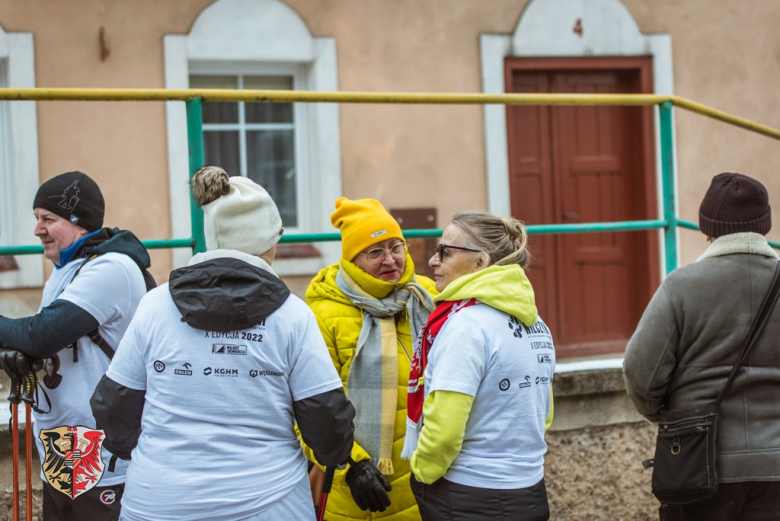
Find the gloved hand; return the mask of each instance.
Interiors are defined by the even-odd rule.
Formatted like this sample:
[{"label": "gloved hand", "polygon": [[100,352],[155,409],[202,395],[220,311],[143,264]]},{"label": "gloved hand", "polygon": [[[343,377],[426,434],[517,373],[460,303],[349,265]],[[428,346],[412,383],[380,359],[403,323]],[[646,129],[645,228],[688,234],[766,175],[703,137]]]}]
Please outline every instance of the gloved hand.
[{"label": "gloved hand", "polygon": [[39,371],[42,367],[42,360],[35,358],[13,349],[4,348],[0,350],[0,365],[5,372],[13,379],[25,376],[29,373]]},{"label": "gloved hand", "polygon": [[346,482],[349,487],[355,502],[361,510],[368,510],[372,512],[383,512],[391,503],[387,493],[393,489],[390,484],[373,463],[369,460],[363,460],[352,464],[346,475]]}]

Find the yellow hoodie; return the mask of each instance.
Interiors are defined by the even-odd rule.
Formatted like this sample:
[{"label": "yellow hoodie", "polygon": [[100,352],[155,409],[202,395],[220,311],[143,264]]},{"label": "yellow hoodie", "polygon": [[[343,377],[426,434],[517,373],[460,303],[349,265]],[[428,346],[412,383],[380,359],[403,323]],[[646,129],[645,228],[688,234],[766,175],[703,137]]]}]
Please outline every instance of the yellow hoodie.
[{"label": "yellow hoodie", "polygon": [[[394,434],[392,461],[395,473],[387,477],[393,488],[389,495],[392,504],[383,512],[362,511],[357,506],[345,481],[346,470],[336,472],[327,504],[326,517],[329,521],[341,521],[379,519],[386,521],[418,521],[420,517],[417,506],[409,485],[409,461],[399,458],[404,443],[407,402],[407,387],[414,341],[406,313],[402,313],[397,320],[398,352],[398,396]],[[313,310],[334,364],[340,375],[345,387],[363,320],[363,311],[351,303],[335,283],[340,264],[362,288],[373,296],[380,299],[390,295],[397,285],[373,277],[352,263],[342,259],[341,263],[324,268],[311,282],[305,294],[306,302]],[[414,265],[411,257],[407,254],[405,270],[397,286],[402,286],[414,278]],[[417,283],[432,295],[436,293],[434,282],[427,277],[417,276]],[[371,459],[365,450],[355,442],[351,457],[356,461]],[[315,461],[312,451],[304,445],[304,452],[311,461]]]}]

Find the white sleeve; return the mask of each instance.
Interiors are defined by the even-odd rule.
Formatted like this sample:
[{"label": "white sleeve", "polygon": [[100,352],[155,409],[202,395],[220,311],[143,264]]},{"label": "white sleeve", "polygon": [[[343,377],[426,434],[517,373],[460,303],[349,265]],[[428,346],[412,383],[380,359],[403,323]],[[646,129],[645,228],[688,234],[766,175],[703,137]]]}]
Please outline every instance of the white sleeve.
[{"label": "white sleeve", "polygon": [[342,382],[334,366],[323,338],[312,312],[307,309],[306,323],[300,334],[296,339],[295,345],[291,346],[292,352],[289,383],[293,401],[299,401],[335,389],[342,388]]},{"label": "white sleeve", "polygon": [[[68,301],[85,310],[97,320],[101,326],[115,317],[131,312],[130,299],[133,294],[132,283],[128,271],[128,266],[115,256],[108,254],[89,261],[82,270],[63,291],[57,298]],[[132,264],[131,259],[126,260]]]},{"label": "white sleeve", "polygon": [[144,310],[149,304],[148,299],[144,298],[139,305],[138,310],[131,322],[118,347],[107,371],[106,376],[117,383],[126,387],[137,390],[147,390],[147,377],[145,355],[149,340],[141,333],[150,329],[142,325],[145,315]]},{"label": "white sleeve", "polygon": [[[456,314],[441,330],[432,347],[429,358],[431,381],[426,383],[426,392],[439,391],[452,391],[475,396],[486,371],[487,361],[486,341],[480,328],[467,320],[459,320]],[[427,389],[430,384],[430,391]]]}]

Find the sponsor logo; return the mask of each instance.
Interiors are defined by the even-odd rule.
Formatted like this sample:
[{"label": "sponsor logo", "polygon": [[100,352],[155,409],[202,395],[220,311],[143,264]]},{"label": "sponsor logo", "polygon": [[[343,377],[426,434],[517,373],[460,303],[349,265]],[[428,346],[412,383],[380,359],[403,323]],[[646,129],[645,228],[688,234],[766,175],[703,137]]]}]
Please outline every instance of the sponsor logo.
[{"label": "sponsor logo", "polygon": [[156,372],[161,373],[165,370],[165,365],[162,361],[158,360],[156,360],[153,365],[154,368]]},{"label": "sponsor logo", "polygon": [[522,325],[516,317],[509,315],[508,327],[513,330],[513,336],[517,338],[522,338]]},{"label": "sponsor logo", "polygon": [[531,386],[531,377],[527,375],[524,377],[524,381],[523,381],[519,384],[519,388],[527,388]]},{"label": "sponsor logo", "polygon": [[212,354],[239,355],[247,355],[247,345],[222,344],[212,344]]},{"label": "sponsor logo", "polygon": [[544,353],[539,353],[541,354],[537,354],[537,359],[538,363],[552,363],[552,359],[550,354]]},{"label": "sponsor logo", "polygon": [[286,374],[282,371],[263,370],[251,369],[249,372],[250,376],[253,377],[262,376],[282,377]]},{"label": "sponsor logo", "polygon": [[41,431],[39,436],[44,448],[44,460],[41,465],[47,481],[56,490],[73,499],[88,491],[97,485],[103,474],[105,467],[101,455],[101,448],[104,438],[103,431],[80,426],[73,427],[63,426]]},{"label": "sponsor logo", "polygon": [[239,370],[232,368],[222,368],[216,367],[214,368],[208,367],[204,369],[204,375],[208,376],[213,375],[217,377],[239,377]]},{"label": "sponsor logo", "polygon": [[103,504],[110,505],[114,503],[116,499],[116,495],[115,491],[111,490],[106,490],[100,494],[100,500]]},{"label": "sponsor logo", "polygon": [[549,384],[550,380],[550,378],[548,377],[541,377],[537,376],[535,380],[535,384],[540,385],[538,384],[546,385],[544,384]]},{"label": "sponsor logo", "polygon": [[372,237],[370,238],[375,238],[375,237],[383,235],[387,233],[387,231],[386,229],[382,229],[372,233],[370,236]]},{"label": "sponsor logo", "polygon": [[182,367],[184,368],[180,369],[175,369],[173,374],[178,375],[191,376],[193,373],[191,369],[192,365],[188,363],[184,363]]},{"label": "sponsor logo", "polygon": [[511,384],[510,380],[505,378],[506,379],[501,380],[499,384],[499,388],[501,391],[505,391],[509,389]]}]

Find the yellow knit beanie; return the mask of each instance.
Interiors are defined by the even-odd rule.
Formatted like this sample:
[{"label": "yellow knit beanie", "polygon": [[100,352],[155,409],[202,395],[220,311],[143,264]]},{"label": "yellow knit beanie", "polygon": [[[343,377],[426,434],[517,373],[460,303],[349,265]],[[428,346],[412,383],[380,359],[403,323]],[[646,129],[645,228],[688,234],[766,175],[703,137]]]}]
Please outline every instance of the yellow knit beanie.
[{"label": "yellow knit beanie", "polygon": [[331,216],[333,226],[340,229],[342,240],[342,258],[352,261],[361,251],[374,244],[390,239],[397,239],[404,240],[400,225],[376,199],[361,199],[351,200],[346,197],[340,197],[335,204],[336,209]]}]

